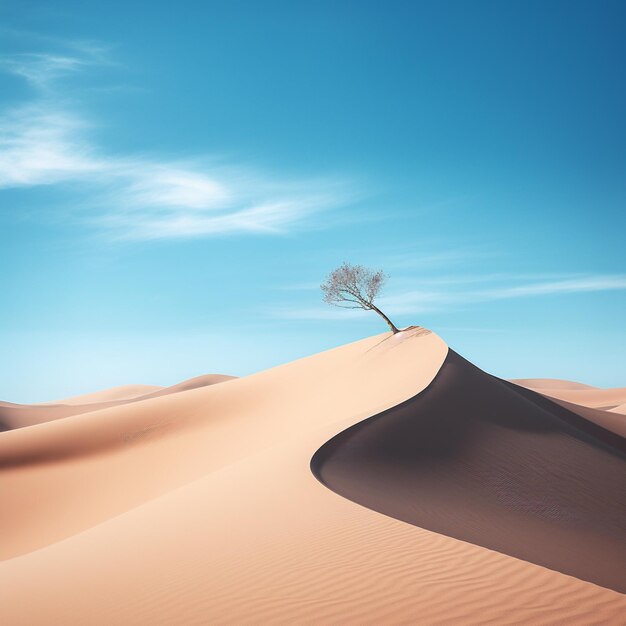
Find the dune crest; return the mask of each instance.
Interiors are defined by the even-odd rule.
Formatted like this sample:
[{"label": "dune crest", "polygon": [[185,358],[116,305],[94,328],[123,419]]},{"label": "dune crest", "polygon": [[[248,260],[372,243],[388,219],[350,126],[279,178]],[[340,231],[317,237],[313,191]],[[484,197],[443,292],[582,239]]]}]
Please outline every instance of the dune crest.
[{"label": "dune crest", "polygon": [[359,503],[412,524],[480,545],[625,593],[626,533],[626,440],[569,411],[538,394],[486,374],[451,350],[433,383],[415,398],[354,426],[327,442],[314,456],[311,465],[318,479],[335,491]]},{"label": "dune crest", "polygon": [[589,385],[577,382],[559,379],[539,378],[528,378],[524,379],[510,379],[510,382],[522,386],[535,390],[549,389],[564,390],[569,390],[596,389],[598,388]]},{"label": "dune crest", "polygon": [[67,405],[84,405],[94,403],[98,403],[121,400],[127,400],[141,396],[164,388],[163,386],[135,384],[118,386],[98,391],[45,402],[36,403],[36,405],[56,405],[60,404]]},{"label": "dune crest", "polygon": [[603,428],[619,435],[626,438],[626,419],[616,409],[606,410],[593,408],[583,405],[576,404],[548,396],[545,396],[555,403],[580,416],[587,420],[596,424]]},{"label": "dune crest", "polygon": [[557,404],[578,415],[604,428],[626,438],[626,419],[619,416],[626,415],[626,402],[620,406],[612,403],[626,397],[626,390],[622,388],[612,389],[601,389],[568,381],[560,381],[552,379],[512,379],[511,382],[537,392],[551,399]]},{"label": "dune crest", "polygon": [[217,384],[231,380],[236,377],[224,375],[210,374],[196,377],[168,387],[144,385],[131,385],[116,387],[93,393],[76,396],[60,401],[28,405],[0,402],[0,432],[39,424],[81,414],[90,413],[104,409],[189,390],[195,388]]},{"label": "dune crest", "polygon": [[609,412],[617,413],[618,414],[622,415],[626,415],[626,403],[624,403],[609,410]]},{"label": "dune crest", "polygon": [[510,381],[514,383],[536,391],[543,395],[588,407],[608,410],[626,402],[626,388],[616,388],[602,389],[590,387],[588,388],[579,386],[575,387],[549,387],[547,383],[544,385],[533,386],[533,384],[525,384],[520,379]]},{"label": "dune crest", "polygon": [[620,624],[626,607],[624,595],[495,552],[423,530],[354,504],[321,485],[310,471],[309,460],[324,443],[353,424],[408,400],[431,383],[449,351],[437,335],[409,332],[373,337],[232,382],[165,396],[0,434],[0,459],[7,461],[2,473],[1,505],[15,512],[16,521],[5,521],[0,537],[6,560],[0,564],[0,585],[6,598],[0,605],[2,623],[52,624],[299,623],[384,624],[395,623],[461,624],[507,623]]}]

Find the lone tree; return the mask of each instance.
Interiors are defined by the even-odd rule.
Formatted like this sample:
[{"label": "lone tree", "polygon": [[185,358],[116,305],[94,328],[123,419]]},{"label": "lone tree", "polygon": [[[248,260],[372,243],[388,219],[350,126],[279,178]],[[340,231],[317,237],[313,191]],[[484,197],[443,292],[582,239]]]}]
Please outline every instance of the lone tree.
[{"label": "lone tree", "polygon": [[394,335],[400,331],[387,316],[374,304],[374,300],[380,292],[386,281],[387,277],[382,270],[375,271],[360,265],[353,265],[344,262],[341,266],[333,271],[321,286],[324,296],[324,301],[329,304],[343,308],[373,310],[384,319]]}]

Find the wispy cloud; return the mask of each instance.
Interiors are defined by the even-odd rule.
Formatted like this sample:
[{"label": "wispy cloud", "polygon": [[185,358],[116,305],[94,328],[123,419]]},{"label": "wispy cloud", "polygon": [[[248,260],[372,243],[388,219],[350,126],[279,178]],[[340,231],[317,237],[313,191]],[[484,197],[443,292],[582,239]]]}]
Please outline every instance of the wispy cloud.
[{"label": "wispy cloud", "polygon": [[197,207],[194,202],[185,203],[186,190],[181,193],[181,198],[171,205],[159,203],[152,205],[144,203],[133,205],[128,196],[123,199],[128,205],[127,211],[112,212],[98,219],[100,225],[116,231],[119,237],[126,239],[157,239],[171,237],[185,237],[240,233],[276,234],[286,232],[292,227],[323,211],[337,206],[337,198],[315,194],[313,189],[309,195],[279,197],[255,203],[254,190],[232,189],[233,197],[215,208],[210,204]]},{"label": "wispy cloud", "polygon": [[[465,281],[457,283],[443,281],[438,289],[415,289],[381,298],[381,304],[387,307],[394,314],[415,313],[438,310],[445,307],[506,299],[597,291],[605,291],[626,289],[626,275],[578,275],[558,280],[548,280],[537,277],[530,283],[526,277],[511,275],[507,277],[500,275],[488,275],[483,277],[479,276],[470,277]],[[507,284],[479,289],[458,289],[458,284],[503,281]],[[512,285],[512,283],[521,281],[522,284]]]},{"label": "wispy cloud", "polygon": [[490,299],[511,298],[545,295],[585,292],[621,290],[626,288],[626,275],[596,275],[594,276],[579,276],[562,280],[532,283],[518,286],[506,287],[483,292],[483,295]]},{"label": "wispy cloud", "polygon": [[426,253],[419,251],[411,251],[386,255],[382,264],[391,271],[427,270],[433,267],[439,267],[457,264],[464,261],[470,256],[474,258],[479,256],[483,257],[487,254],[483,251],[460,249],[449,249]]},{"label": "wispy cloud", "polygon": [[46,104],[31,104],[9,112],[0,118],[0,188],[20,187],[69,182],[94,176],[103,169],[104,163],[95,157],[93,148],[82,137],[86,124],[75,115]]},{"label": "wispy cloud", "polygon": [[35,86],[41,88],[63,76],[76,71],[85,64],[84,60],[74,57],[48,54],[26,53],[7,56],[0,60],[0,67],[6,71],[22,77]]},{"label": "wispy cloud", "polygon": [[[509,299],[590,292],[626,290],[626,275],[572,275],[554,280],[550,279],[555,275],[530,275],[535,280],[529,280],[529,275],[508,275],[495,274],[460,277],[455,281],[450,277],[423,279],[419,282],[424,286],[390,294],[380,298],[379,303],[382,308],[391,315],[398,315],[434,312],[484,302]],[[272,316],[284,319],[298,319],[315,320],[338,319],[354,320],[358,314],[352,312],[329,310],[327,306],[320,302],[318,306],[300,307],[279,307],[272,312]],[[486,288],[468,289],[463,285],[505,281],[505,284]]]},{"label": "wispy cloud", "polygon": [[70,53],[45,53],[39,52],[7,54],[0,58],[0,70],[22,77],[34,87],[40,90],[45,90],[62,78],[75,73],[89,66],[109,64],[106,48],[93,43],[81,42],[73,42],[69,47]]},{"label": "wispy cloud", "polygon": [[85,194],[80,204],[90,210],[89,214],[81,213],[79,219],[117,238],[130,239],[156,239],[242,233],[281,233],[303,224],[311,225],[313,218],[350,202],[352,195],[343,181],[325,179],[293,180],[260,174],[242,166],[217,165],[206,156],[181,160],[156,156],[109,154],[90,139],[92,124],[88,117],[55,93],[55,84],[63,77],[104,61],[102,48],[84,46],[79,54],[20,54],[0,59],[0,69],[22,77],[38,90],[39,95],[32,101],[0,115],[0,189],[50,185],[62,186]]}]

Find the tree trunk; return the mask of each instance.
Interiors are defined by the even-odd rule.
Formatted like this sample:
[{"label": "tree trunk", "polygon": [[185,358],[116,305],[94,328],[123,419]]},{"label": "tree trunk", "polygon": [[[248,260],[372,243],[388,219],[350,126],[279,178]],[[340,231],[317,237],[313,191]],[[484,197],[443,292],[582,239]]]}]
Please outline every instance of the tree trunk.
[{"label": "tree trunk", "polygon": [[370,303],[370,307],[376,312],[383,318],[390,328],[393,334],[395,334],[399,332],[399,330],[387,316],[377,307],[374,304]]}]

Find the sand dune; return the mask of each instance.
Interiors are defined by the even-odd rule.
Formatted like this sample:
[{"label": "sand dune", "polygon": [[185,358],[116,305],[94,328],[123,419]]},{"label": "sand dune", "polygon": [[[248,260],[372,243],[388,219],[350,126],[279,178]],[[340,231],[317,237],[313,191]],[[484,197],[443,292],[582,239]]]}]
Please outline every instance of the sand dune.
[{"label": "sand dune", "polygon": [[180,392],[213,385],[229,381],[235,379],[236,377],[227,375],[213,374],[208,374],[195,377],[171,386],[157,389],[141,396],[142,400]]},{"label": "sand dune", "polygon": [[106,389],[99,391],[46,402],[36,403],[40,405],[62,404],[67,405],[84,405],[94,403],[98,403],[121,400],[127,400],[154,392],[165,388],[162,386],[134,384],[136,385],[124,385]]},{"label": "sand dune", "polygon": [[90,413],[107,408],[113,407],[201,387],[220,383],[235,378],[231,376],[210,374],[199,376],[168,387],[141,385],[130,385],[118,387],[70,398],[53,403],[43,403],[28,405],[0,402],[0,431],[16,429],[56,420],[79,414]]},{"label": "sand dune", "polygon": [[567,390],[598,389],[595,387],[577,382],[559,379],[537,378],[528,379],[511,379],[510,382],[535,390],[551,389],[562,390]]},{"label": "sand dune", "polygon": [[580,390],[570,390],[566,391],[558,390],[545,390],[541,392],[546,395],[593,408],[605,409],[608,410],[626,402],[626,388],[616,388],[614,389]]},{"label": "sand dune", "polygon": [[[577,387],[549,387],[549,380],[543,384],[539,382],[525,384],[522,380],[531,381],[541,381],[541,379],[518,379],[510,381],[516,384],[535,390],[544,395],[588,407],[608,410],[626,402],[626,388],[599,389],[591,387],[587,388]],[[573,383],[572,384],[579,385],[579,383]]]},{"label": "sand dune", "polygon": [[626,418],[621,415],[616,409],[607,410],[591,408],[583,405],[576,404],[555,398],[549,397],[553,402],[582,417],[622,437],[626,437]]},{"label": "sand dune", "polygon": [[573,382],[550,379],[513,379],[511,382],[535,391],[550,398],[559,405],[621,436],[626,438],[626,419],[619,417],[626,414],[626,403],[614,405],[613,402],[619,401],[622,397],[626,398],[626,389],[621,388],[613,389],[601,389]]},{"label": "sand dune", "polygon": [[14,429],[18,429],[42,423],[60,419],[73,415],[86,413],[110,406],[127,403],[126,399],[117,401],[103,402],[94,402],[83,405],[79,404],[74,405],[70,404],[66,405],[30,405],[16,404],[5,402],[0,403],[0,431],[5,431]]},{"label": "sand dune", "polygon": [[[440,362],[430,357],[416,363],[432,378],[448,348],[434,334],[422,337],[413,332],[384,341],[381,336],[307,359],[232,382],[135,402],[82,415],[3,433],[0,442],[0,465],[3,469],[4,504],[12,509],[13,516],[0,518],[0,559],[14,556],[62,539],[239,459],[301,429],[319,425],[320,413],[328,413],[327,419],[334,421],[346,416],[355,421],[394,404],[397,395],[406,400],[416,383],[410,375],[379,371],[369,363],[400,360],[411,352],[412,342],[420,342],[427,358],[430,351],[441,355]],[[307,408],[302,406],[301,392],[307,393]]]},{"label": "sand dune", "polygon": [[313,457],[312,468],[323,483],[342,495],[378,511],[428,529],[524,559],[624,593],[626,589],[626,441],[533,392],[489,376],[451,351],[433,383],[421,395],[347,430],[325,444]]},{"label": "sand dune", "polygon": [[198,388],[0,434],[2,506],[13,514],[1,517],[0,543],[6,560],[0,564],[0,622],[14,624],[162,624],[323,623],[368,624],[414,623],[441,624],[526,623],[541,624],[621,624],[626,605],[624,595],[505,555],[423,530],[357,505],[322,486],[309,471],[310,458],[328,439],[366,418],[404,402],[430,384],[447,356],[447,347],[436,335],[410,331],[393,337],[377,336],[226,384]]}]

